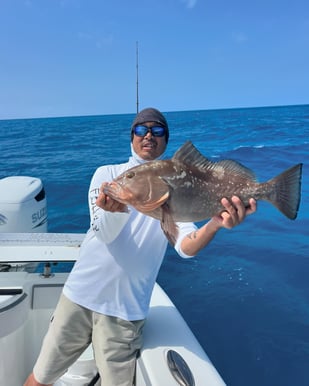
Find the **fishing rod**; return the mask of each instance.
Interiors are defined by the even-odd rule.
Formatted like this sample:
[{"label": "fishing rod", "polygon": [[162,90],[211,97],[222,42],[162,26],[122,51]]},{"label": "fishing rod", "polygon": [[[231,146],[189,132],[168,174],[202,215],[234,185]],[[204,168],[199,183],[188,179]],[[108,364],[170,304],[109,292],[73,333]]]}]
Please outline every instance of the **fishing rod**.
[{"label": "fishing rod", "polygon": [[138,41],[136,41],[136,110],[138,115],[139,109],[139,90],[138,75]]},{"label": "fishing rod", "polygon": [[[136,41],[136,110],[138,115],[139,109],[139,97],[138,90],[139,92],[138,85],[138,41]],[[100,375],[98,371],[88,385],[89,386],[94,386],[100,378]]]},{"label": "fishing rod", "polygon": [[[136,41],[136,110],[138,115],[139,109],[139,94],[138,71],[138,41]],[[94,386],[100,378],[100,375],[98,371],[88,385],[89,386]]]}]

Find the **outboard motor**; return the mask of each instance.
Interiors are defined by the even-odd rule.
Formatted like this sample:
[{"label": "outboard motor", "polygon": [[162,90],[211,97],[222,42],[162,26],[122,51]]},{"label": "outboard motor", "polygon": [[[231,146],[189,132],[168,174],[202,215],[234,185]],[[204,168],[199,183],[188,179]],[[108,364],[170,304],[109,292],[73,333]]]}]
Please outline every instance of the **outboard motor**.
[{"label": "outboard motor", "polygon": [[47,208],[45,191],[42,182],[39,178],[24,176],[13,176],[11,177],[7,177],[0,180],[0,232],[41,233],[47,232]]}]

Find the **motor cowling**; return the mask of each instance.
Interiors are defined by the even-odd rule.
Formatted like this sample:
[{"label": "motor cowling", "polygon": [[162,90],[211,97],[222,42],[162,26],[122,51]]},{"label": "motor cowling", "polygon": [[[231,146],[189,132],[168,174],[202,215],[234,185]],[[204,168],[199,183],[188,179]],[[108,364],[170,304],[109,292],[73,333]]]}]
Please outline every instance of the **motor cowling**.
[{"label": "motor cowling", "polygon": [[0,179],[0,232],[23,232],[27,233],[29,232],[40,233],[47,232],[47,204],[45,191],[42,181],[38,178],[26,176],[13,176]]}]

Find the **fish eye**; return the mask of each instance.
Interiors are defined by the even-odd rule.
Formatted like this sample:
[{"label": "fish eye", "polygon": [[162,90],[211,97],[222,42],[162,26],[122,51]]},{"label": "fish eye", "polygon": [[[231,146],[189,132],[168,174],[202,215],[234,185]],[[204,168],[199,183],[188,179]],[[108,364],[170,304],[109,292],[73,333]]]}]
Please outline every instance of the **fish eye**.
[{"label": "fish eye", "polygon": [[134,177],[135,175],[135,173],[133,172],[128,172],[126,175],[126,177],[130,179]]}]

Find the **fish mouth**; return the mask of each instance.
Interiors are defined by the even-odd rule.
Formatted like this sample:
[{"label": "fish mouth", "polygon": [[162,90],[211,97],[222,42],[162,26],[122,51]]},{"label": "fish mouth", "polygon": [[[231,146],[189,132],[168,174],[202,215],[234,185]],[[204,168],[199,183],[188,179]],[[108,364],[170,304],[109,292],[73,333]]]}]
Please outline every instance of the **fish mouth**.
[{"label": "fish mouth", "polygon": [[117,183],[113,182],[110,183],[104,187],[103,192],[105,194],[111,198],[120,202],[122,202],[122,188]]}]

